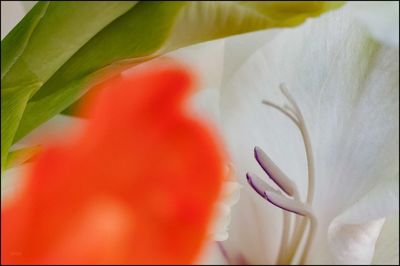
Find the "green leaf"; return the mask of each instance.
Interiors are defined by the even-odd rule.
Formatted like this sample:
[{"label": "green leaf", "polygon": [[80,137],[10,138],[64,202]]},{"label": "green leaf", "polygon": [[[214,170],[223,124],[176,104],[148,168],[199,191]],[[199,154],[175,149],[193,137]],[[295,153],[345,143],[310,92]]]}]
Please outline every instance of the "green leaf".
[{"label": "green leaf", "polygon": [[9,147],[39,125],[65,109],[76,101],[95,83],[126,68],[183,46],[251,31],[272,28],[298,25],[308,18],[338,7],[343,3],[331,4],[323,2],[204,2],[157,2],[153,1],[133,2],[116,2],[63,1],[59,2],[39,2],[9,34],[2,42],[2,93],[2,109],[7,119],[7,124],[2,123],[2,167],[6,160]]},{"label": "green leaf", "polygon": [[9,88],[2,88],[1,91],[1,172],[5,169],[8,151],[13,142],[13,139],[21,118],[26,106],[30,96],[33,91],[40,87],[41,83],[35,83]]},{"label": "green leaf", "polygon": [[26,47],[34,29],[41,19],[46,11],[49,3],[42,3],[38,3],[35,9],[24,17],[24,18],[16,28],[2,41],[1,48],[1,77],[2,81],[5,75],[15,63],[18,59]]}]

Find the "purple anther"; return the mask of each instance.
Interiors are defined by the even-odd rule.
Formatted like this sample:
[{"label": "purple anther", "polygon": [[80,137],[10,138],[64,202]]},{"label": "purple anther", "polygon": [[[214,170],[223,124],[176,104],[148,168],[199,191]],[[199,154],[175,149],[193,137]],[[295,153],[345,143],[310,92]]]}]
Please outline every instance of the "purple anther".
[{"label": "purple anther", "polygon": [[250,174],[251,173],[246,173],[246,177],[248,182],[253,189],[262,197],[265,198],[265,191],[260,188],[254,183],[253,178]]},{"label": "purple anther", "polygon": [[294,191],[292,183],[286,176],[272,161],[263,151],[262,149],[256,146],[254,149],[254,154],[255,158],[264,171],[265,171],[272,181],[287,194],[287,195],[292,196]]}]

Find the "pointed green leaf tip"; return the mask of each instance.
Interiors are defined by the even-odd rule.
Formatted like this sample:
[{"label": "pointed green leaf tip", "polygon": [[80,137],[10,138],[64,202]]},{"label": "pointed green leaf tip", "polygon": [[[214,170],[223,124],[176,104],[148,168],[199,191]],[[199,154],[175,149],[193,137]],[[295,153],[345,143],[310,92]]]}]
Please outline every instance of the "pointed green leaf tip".
[{"label": "pointed green leaf tip", "polygon": [[2,136],[1,163],[4,170],[10,146],[39,125],[68,107],[84,94],[85,91],[105,70],[115,72],[175,49],[192,44],[242,33],[271,28],[295,26],[303,22],[306,18],[317,16],[327,11],[340,7],[344,2],[221,2],[215,1],[205,2],[160,2],[150,1],[146,2],[126,1],[117,2],[111,1],[96,2],[82,1],[39,2],[6,37],[1,44],[1,87],[2,93],[1,110],[2,118],[1,128]]}]

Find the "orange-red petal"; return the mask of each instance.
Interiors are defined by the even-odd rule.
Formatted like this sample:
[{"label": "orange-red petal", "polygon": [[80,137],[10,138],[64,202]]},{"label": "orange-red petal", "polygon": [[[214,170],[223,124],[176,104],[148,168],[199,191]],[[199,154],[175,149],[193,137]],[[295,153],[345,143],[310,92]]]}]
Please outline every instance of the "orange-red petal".
[{"label": "orange-red petal", "polygon": [[51,145],[40,154],[28,177],[23,190],[14,201],[2,208],[2,264],[97,264],[108,264],[165,263],[170,264],[193,263],[198,255],[206,237],[209,224],[221,186],[223,158],[219,144],[215,137],[205,125],[188,114],[183,104],[192,84],[191,75],[181,66],[170,63],[157,65],[149,64],[140,67],[128,74],[122,74],[96,86],[99,92],[84,109],[91,116],[87,127],[67,140]]}]

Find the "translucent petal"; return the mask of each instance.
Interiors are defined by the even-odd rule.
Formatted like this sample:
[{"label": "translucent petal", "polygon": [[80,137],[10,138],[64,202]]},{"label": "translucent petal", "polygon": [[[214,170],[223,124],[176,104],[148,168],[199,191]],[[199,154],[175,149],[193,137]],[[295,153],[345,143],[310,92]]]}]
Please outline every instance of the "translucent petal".
[{"label": "translucent petal", "polygon": [[[303,143],[297,128],[282,114],[261,104],[261,100],[268,100],[282,105],[286,103],[278,89],[279,83],[284,82],[303,112],[306,125],[310,133],[316,168],[316,190],[313,208],[318,219],[317,241],[314,246],[316,251],[310,262],[314,263],[334,261],[326,235],[330,224],[339,214],[354,206],[351,212],[360,216],[360,226],[391,214],[399,207],[393,208],[392,195],[396,195],[397,180],[392,186],[384,185],[398,173],[398,142],[399,84],[398,67],[399,55],[397,49],[379,45],[370,38],[368,33],[355,22],[348,10],[339,10],[310,21],[295,29],[285,29],[252,55],[237,71],[233,73],[229,82],[223,84],[221,95],[221,119],[230,150],[243,183],[247,170],[262,176],[251,153],[254,146],[261,146],[276,163],[299,188],[302,198],[304,198],[307,184],[307,171]],[[367,193],[383,185],[390,193],[381,197],[373,197]],[[362,209],[369,204],[361,202],[367,198],[376,204],[370,204],[370,210]],[[264,221],[266,227],[270,226],[269,222],[275,218],[271,213]],[[257,212],[269,212],[265,207]],[[366,214],[376,211],[375,217]],[[271,236],[266,234],[265,238],[270,240]],[[375,245],[372,237],[370,244]],[[370,245],[366,250],[373,250]]]}]

